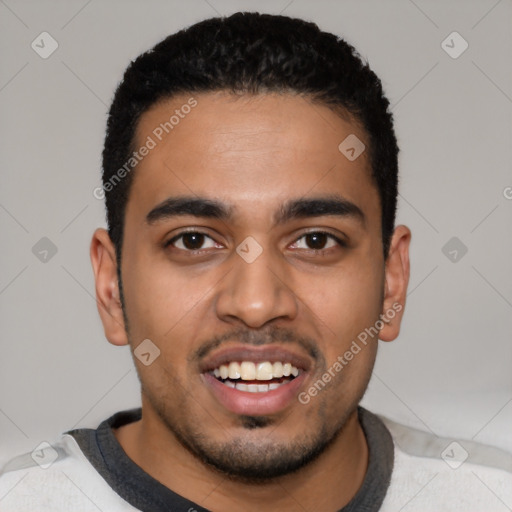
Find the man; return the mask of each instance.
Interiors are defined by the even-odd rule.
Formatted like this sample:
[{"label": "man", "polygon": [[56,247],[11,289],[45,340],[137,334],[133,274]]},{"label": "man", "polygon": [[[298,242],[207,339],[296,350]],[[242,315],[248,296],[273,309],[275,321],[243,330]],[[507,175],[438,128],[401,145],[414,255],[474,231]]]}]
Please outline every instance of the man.
[{"label": "man", "polygon": [[347,43],[303,21],[279,16],[239,13],[228,18],[207,20],[169,37],[131,63],[118,88],[109,115],[103,158],[103,183],[109,230],[97,229],[90,249],[99,311],[108,341],[132,348],[142,388],[142,409],[120,412],[94,429],[75,429],[40,452],[46,466],[26,455],[5,466],[0,488],[3,510],[293,511],[500,510],[512,505],[509,457],[471,443],[455,444],[396,424],[359,407],[375,362],[378,340],[391,341],[399,335],[409,276],[409,228],[394,225],[397,193],[397,145],[387,101],[377,77]]}]

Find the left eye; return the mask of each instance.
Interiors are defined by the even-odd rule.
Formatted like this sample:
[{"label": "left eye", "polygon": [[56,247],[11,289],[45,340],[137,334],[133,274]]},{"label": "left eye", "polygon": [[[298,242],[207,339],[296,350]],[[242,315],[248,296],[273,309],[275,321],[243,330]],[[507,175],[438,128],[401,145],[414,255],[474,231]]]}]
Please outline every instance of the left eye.
[{"label": "left eye", "polygon": [[292,245],[292,249],[293,248],[312,250],[323,250],[328,249],[337,245],[344,246],[343,242],[333,235],[327,233],[321,232],[314,232],[303,235]]},{"label": "left eye", "polygon": [[190,251],[203,249],[208,248],[212,248],[216,246],[216,242],[212,238],[205,234],[198,232],[187,232],[179,235],[170,240],[167,245],[172,245],[178,249]]}]

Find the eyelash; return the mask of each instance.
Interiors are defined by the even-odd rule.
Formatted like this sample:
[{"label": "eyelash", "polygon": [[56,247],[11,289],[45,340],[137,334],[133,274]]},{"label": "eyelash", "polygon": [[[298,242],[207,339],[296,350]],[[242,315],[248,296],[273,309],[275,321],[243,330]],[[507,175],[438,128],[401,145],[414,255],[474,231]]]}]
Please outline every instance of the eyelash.
[{"label": "eyelash", "polygon": [[[312,231],[305,233],[296,239],[295,240],[292,245],[296,244],[301,239],[309,235],[326,235],[329,239],[334,240],[340,248],[345,248],[349,245],[345,241],[328,232],[319,230],[320,231]],[[167,248],[185,235],[192,234],[202,235],[210,239],[216,243],[214,239],[205,232],[192,230],[190,231],[185,231],[180,233],[164,243],[164,248]],[[316,254],[320,253],[324,253],[333,249],[333,246],[326,249],[305,249],[307,252]],[[186,252],[190,254],[196,254],[202,252],[204,249],[196,249],[196,250],[176,248],[177,250]]]}]

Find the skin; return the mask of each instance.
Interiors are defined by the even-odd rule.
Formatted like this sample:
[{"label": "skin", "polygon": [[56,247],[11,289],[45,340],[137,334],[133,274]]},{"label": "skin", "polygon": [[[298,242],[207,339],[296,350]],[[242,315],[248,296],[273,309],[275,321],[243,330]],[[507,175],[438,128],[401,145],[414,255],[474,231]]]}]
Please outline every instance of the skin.
[{"label": "skin", "polygon": [[[368,448],[355,410],[366,389],[378,348],[375,337],[307,405],[293,399],[282,411],[249,420],[222,407],[203,382],[196,354],[213,340],[221,338],[220,348],[242,342],[286,347],[308,357],[310,367],[301,391],[307,391],[349,348],[353,340],[396,304],[404,306],[409,274],[410,229],[396,226],[386,262],[382,250],[379,194],[370,177],[367,151],[351,163],[337,147],[351,133],[368,145],[366,133],[353,119],[340,117],[327,107],[294,95],[237,96],[220,92],[193,95],[199,104],[138,164],[127,204],[121,270],[127,331],[120,298],[115,250],[105,229],[96,230],[91,246],[98,307],[107,339],[114,345],[130,344],[132,349],[149,337],[162,353],[149,367],[134,358],[142,385],[142,420],[117,429],[115,435],[130,458],[166,486],[212,511],[309,510],[339,511],[357,493],[367,470]],[[364,224],[353,217],[324,216],[296,219],[275,226],[274,216],[284,202],[294,199],[320,197],[336,193],[356,204],[366,215]],[[169,196],[200,196],[221,201],[234,207],[232,219],[220,220],[184,215],[148,223],[145,216]],[[241,469],[229,475],[204,462],[198,453],[206,454],[219,463],[253,470],[255,465],[274,464],[321,448],[321,453],[298,470],[265,479],[243,478]],[[186,95],[159,102],[141,116],[137,131],[136,148],[191,97]],[[184,229],[192,228],[208,235],[200,251],[187,252],[185,245],[163,246]],[[248,235],[254,238],[264,251],[253,263],[246,263],[235,250]],[[322,231],[344,239],[349,245],[343,248],[327,237],[324,250],[313,251],[306,233]],[[379,339],[389,342],[398,336],[404,307],[380,330]],[[277,333],[291,332],[291,341],[283,342]],[[314,357],[305,347],[314,347]]]}]

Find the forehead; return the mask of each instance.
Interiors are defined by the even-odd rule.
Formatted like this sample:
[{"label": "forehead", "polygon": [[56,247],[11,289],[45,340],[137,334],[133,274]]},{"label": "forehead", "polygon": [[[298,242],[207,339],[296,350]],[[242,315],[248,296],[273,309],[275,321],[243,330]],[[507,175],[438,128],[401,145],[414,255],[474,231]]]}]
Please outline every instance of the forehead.
[{"label": "forehead", "polygon": [[185,94],[157,103],[141,116],[135,138],[135,149],[146,146],[151,148],[136,166],[127,212],[136,209],[140,215],[144,215],[157,204],[174,195],[194,195],[219,199],[232,206],[234,214],[249,215],[257,211],[262,216],[266,210],[275,210],[286,200],[337,192],[355,203],[370,217],[374,214],[379,217],[378,194],[371,177],[367,150],[354,160],[349,160],[339,147],[344,140],[356,140],[368,147],[366,132],[348,116],[343,118],[324,105],[312,102],[306,98],[290,94],[233,95],[226,92]]}]

